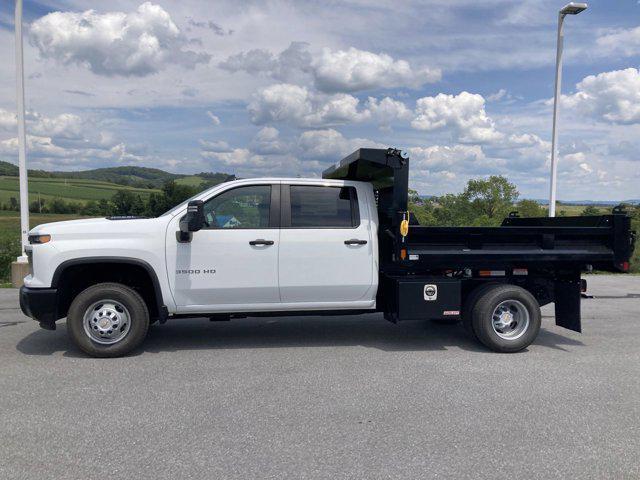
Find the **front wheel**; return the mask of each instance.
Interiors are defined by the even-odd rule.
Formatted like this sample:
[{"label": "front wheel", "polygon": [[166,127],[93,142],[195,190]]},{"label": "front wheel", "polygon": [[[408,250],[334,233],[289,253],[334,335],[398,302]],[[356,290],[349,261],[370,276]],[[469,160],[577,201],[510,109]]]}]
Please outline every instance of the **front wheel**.
[{"label": "front wheel", "polygon": [[471,313],[472,328],[478,339],[487,347],[498,352],[514,352],[521,351],[532,343],[538,335],[541,324],[541,314],[539,304],[533,295],[523,288],[513,285],[495,285],[484,290],[473,306]]},{"label": "front wheel", "polygon": [[149,324],[149,313],[146,304],[140,295],[134,290],[124,285],[115,283],[102,283],[89,287],[76,296],[69,309],[67,317],[67,327],[68,333],[73,342],[84,352],[95,357],[116,357],[125,355],[138,346],[145,338]]}]

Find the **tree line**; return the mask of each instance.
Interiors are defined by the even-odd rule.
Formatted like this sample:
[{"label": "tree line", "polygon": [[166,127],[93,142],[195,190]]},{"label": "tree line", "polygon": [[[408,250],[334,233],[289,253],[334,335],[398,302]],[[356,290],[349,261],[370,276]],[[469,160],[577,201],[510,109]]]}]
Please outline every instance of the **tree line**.
[{"label": "tree line", "polygon": [[[499,226],[510,213],[515,212],[522,217],[542,217],[548,214],[547,208],[534,200],[525,199],[519,200],[519,193],[515,185],[502,176],[492,176],[487,179],[475,179],[469,180],[463,192],[456,194],[446,194],[442,196],[429,198],[422,198],[414,190],[410,190],[409,202],[411,211],[416,217],[421,225],[434,226]],[[599,215],[605,212],[592,205],[588,205],[579,214],[583,216]],[[640,216],[640,208],[627,204],[627,210]],[[558,216],[567,216],[567,211],[560,206]]]},{"label": "tree line", "polygon": [[[202,186],[198,187],[178,184],[172,179],[164,183],[160,193],[152,193],[148,195],[142,195],[126,190],[119,190],[109,199],[102,199],[98,201],[89,201],[85,203],[65,200],[61,198],[47,199],[39,199],[31,202],[29,206],[29,212],[51,214],[75,214],[79,216],[96,217],[102,216],[125,215],[143,216],[152,217],[158,216],[204,189]],[[11,197],[8,203],[0,204],[0,210],[8,210],[19,211],[19,202],[15,197]],[[210,188],[210,184],[204,188]]]},{"label": "tree line", "polygon": [[[475,179],[469,180],[463,192],[428,198],[420,197],[415,190],[410,190],[409,201],[411,211],[416,217],[421,225],[440,226],[497,226],[512,212],[517,211],[520,217],[538,217],[547,215],[547,208],[534,200],[525,199],[519,200],[519,193],[515,185],[502,176],[492,176],[487,179]],[[218,178],[212,178],[210,182],[206,182],[199,186],[181,185],[172,180],[165,181],[160,192],[143,195],[126,190],[119,190],[109,199],[104,199],[84,203],[65,200],[61,198],[36,200],[30,203],[29,210],[34,213],[67,214],[75,214],[81,216],[102,216],[123,215],[155,217],[203,190],[220,183]],[[11,197],[8,203],[0,203],[0,210],[19,211],[19,202],[15,197]],[[598,215],[604,212],[597,207],[590,205],[581,210],[580,215]],[[640,211],[640,206],[626,205],[627,210],[633,215]],[[568,215],[560,203],[558,214],[562,216]]]}]

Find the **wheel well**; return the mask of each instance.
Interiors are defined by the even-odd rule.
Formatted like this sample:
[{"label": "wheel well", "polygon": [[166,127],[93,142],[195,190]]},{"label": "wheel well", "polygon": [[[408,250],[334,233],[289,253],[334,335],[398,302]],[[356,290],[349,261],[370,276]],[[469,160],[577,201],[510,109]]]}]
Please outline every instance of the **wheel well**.
[{"label": "wheel well", "polygon": [[463,301],[471,295],[476,290],[485,285],[492,284],[499,285],[508,284],[518,286],[526,290],[534,296],[541,307],[554,301],[553,290],[555,281],[551,278],[534,276],[517,278],[513,277],[492,277],[488,279],[480,279],[476,278],[463,282],[463,286],[462,297]]},{"label": "wheel well", "polygon": [[73,264],[63,268],[60,272],[55,274],[55,281],[58,291],[58,317],[62,318],[66,316],[71,303],[78,294],[87,288],[98,283],[113,282],[125,285],[137,291],[142,297],[147,305],[151,319],[156,318],[160,315],[159,306],[161,298],[156,278],[146,267],[135,263],[119,262],[98,261],[87,263]]}]

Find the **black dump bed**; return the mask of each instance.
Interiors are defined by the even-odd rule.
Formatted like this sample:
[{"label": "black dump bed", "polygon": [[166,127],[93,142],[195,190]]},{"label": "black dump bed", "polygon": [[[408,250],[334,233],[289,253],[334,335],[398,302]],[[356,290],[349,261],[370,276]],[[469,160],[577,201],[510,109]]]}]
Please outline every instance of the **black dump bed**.
[{"label": "black dump bed", "polygon": [[634,235],[631,229],[630,218],[622,212],[609,215],[589,217],[526,218],[512,217],[505,219],[500,227],[431,227],[411,225],[406,236],[400,235],[401,220],[408,218],[408,183],[409,161],[396,149],[360,149],[323,172],[323,178],[368,181],[373,184],[378,205],[381,269],[391,271],[400,268],[419,271],[448,269],[553,268],[585,269],[589,264],[598,270],[627,271],[633,250]]}]

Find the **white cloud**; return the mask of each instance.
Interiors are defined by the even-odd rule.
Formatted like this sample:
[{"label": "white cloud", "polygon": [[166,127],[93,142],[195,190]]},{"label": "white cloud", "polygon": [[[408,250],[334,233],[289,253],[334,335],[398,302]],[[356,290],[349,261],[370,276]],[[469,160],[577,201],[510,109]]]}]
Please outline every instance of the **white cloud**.
[{"label": "white cloud", "polygon": [[201,154],[204,158],[213,159],[226,166],[252,166],[259,167],[264,161],[264,157],[253,153],[249,149],[243,148],[235,148],[229,151],[222,152],[202,151]]},{"label": "white cloud", "polygon": [[118,12],[98,13],[94,10],[88,10],[81,13],[73,12],[52,12],[36,20],[30,27],[30,41],[38,50],[42,57],[52,59],[66,65],[77,64],[86,66],[94,73],[107,76],[143,76],[155,73],[172,64],[178,64],[191,69],[197,64],[208,62],[210,55],[187,49],[187,40],[170,17],[169,13],[160,6],[145,2],[138,7],[136,11],[130,13]]},{"label": "white cloud", "polygon": [[280,139],[280,132],[275,127],[265,126],[255,136],[251,142],[250,145],[251,150],[259,154],[266,155],[281,154],[285,153],[289,150],[289,146]]},{"label": "white cloud", "polygon": [[432,83],[441,79],[441,70],[426,68],[414,69],[408,61],[395,59],[386,54],[378,54],[354,48],[334,51],[325,47],[320,55],[314,58],[308,49],[309,45],[303,42],[292,42],[289,47],[276,55],[265,49],[255,49],[230,56],[218,65],[223,69],[233,72],[243,71],[253,75],[260,74],[286,83],[308,83],[312,80],[317,89],[325,93],[351,92],[376,89],[401,87],[418,88],[427,83]]},{"label": "white cloud", "polygon": [[562,98],[563,105],[577,110],[609,123],[622,124],[640,123],[640,71],[635,68],[628,68],[623,70],[610,71],[588,76],[576,85],[577,92]]},{"label": "white cloud", "polygon": [[0,129],[13,131],[17,127],[17,122],[16,113],[8,111],[4,109],[0,108]]},{"label": "white cloud", "polygon": [[387,128],[394,121],[407,121],[411,119],[413,113],[403,102],[387,97],[380,100],[370,96],[362,107],[359,99],[347,93],[326,94],[310,91],[305,87],[289,84],[274,84],[257,92],[248,106],[251,120],[254,124],[259,125],[281,122],[300,127],[322,127],[365,122],[370,121]]},{"label": "white cloud", "polygon": [[[99,122],[91,118],[83,118],[75,114],[65,113],[53,116],[44,115],[38,112],[28,111],[25,116],[27,135],[27,153],[30,163],[33,167],[58,169],[62,167],[86,164],[97,161],[127,162],[138,163],[143,158],[131,152],[123,142],[118,141],[110,131],[103,130]],[[15,135],[16,125],[16,117],[14,113],[0,108],[0,127]],[[17,136],[0,140],[0,153],[8,157],[17,157],[18,145]]]},{"label": "white cloud", "polygon": [[[93,147],[102,148],[112,148],[116,143],[111,133],[100,129],[99,125],[92,119],[83,118],[75,114],[65,113],[53,116],[47,116],[35,111],[27,111],[25,115],[26,133],[36,138],[48,137],[56,145],[63,147],[71,146],[85,148]],[[17,126],[17,121],[15,113],[0,108],[0,128],[4,130],[15,134]]]},{"label": "white cloud", "polygon": [[212,141],[200,140],[199,143],[203,151],[220,153],[221,152],[229,152],[232,150],[228,143],[224,141]]},{"label": "white cloud", "polygon": [[585,162],[586,157],[584,152],[576,152],[574,153],[567,154],[563,156],[562,155],[562,160],[565,164],[569,163],[570,164],[574,164],[579,165]]},{"label": "white cloud", "polygon": [[213,125],[217,126],[221,124],[221,121],[218,116],[217,116],[210,111],[207,111],[206,113]]},{"label": "white cloud", "polygon": [[379,101],[373,97],[369,97],[365,105],[369,116],[379,125],[384,128],[388,128],[391,124],[393,122],[397,120],[410,120],[413,115],[413,113],[403,102],[386,97]]},{"label": "white cloud", "polygon": [[360,108],[360,103],[357,98],[349,94],[342,93],[327,95],[309,91],[306,87],[289,84],[274,84],[259,91],[248,106],[251,120],[254,124],[260,125],[277,122],[284,122],[301,127],[311,127],[328,126],[361,122],[372,119],[386,124],[395,119],[409,117],[409,110],[400,102],[388,98],[378,101],[373,98],[369,98],[364,108]]},{"label": "white cloud", "polygon": [[462,145],[458,144],[450,146],[435,145],[427,147],[417,147],[409,148],[408,150],[411,161],[412,173],[412,177],[421,178],[431,173],[440,171],[474,173],[489,173],[495,170],[496,167],[505,163],[501,160],[488,158],[480,145]]},{"label": "white cloud", "polygon": [[325,129],[321,130],[312,130],[304,132],[299,136],[298,143],[298,148],[302,157],[324,161],[336,161],[351,153],[359,148],[388,148],[384,145],[367,139],[357,138],[346,138],[339,132],[334,129]]},{"label": "white cloud", "polygon": [[457,141],[465,143],[483,143],[495,141],[502,138],[503,134],[496,130],[493,120],[486,114],[484,97],[478,94],[472,94],[464,91],[457,95],[439,94],[434,97],[424,97],[417,100],[415,117],[411,124],[414,129],[428,131],[449,129]]},{"label": "white cloud", "polygon": [[580,163],[579,166],[582,170],[588,174],[593,172],[593,170],[589,164],[584,162],[582,163]]},{"label": "white cloud", "polygon": [[640,54],[640,26],[627,29],[618,29],[607,32],[601,35],[596,39],[596,43],[599,53],[604,55],[619,54],[626,56],[632,56]]},{"label": "white cloud", "polygon": [[382,53],[378,54],[361,50],[352,47],[347,50],[341,50],[335,51],[325,48],[320,56],[313,63],[315,82],[318,89],[329,92],[343,91],[348,92],[381,88],[405,87],[418,88],[427,83],[432,83],[440,80],[441,76],[440,70],[427,68],[415,69],[405,60],[394,60],[391,56]]},{"label": "white cloud", "polygon": [[493,102],[498,101],[504,98],[508,93],[505,88],[502,88],[498,90],[498,91],[491,94],[486,97],[487,102]]},{"label": "white cloud", "polygon": [[[97,160],[105,160],[115,162],[122,162],[137,163],[143,158],[129,152],[125,144],[121,143],[108,147],[100,148],[96,146],[76,146],[68,147],[57,144],[51,137],[32,135],[26,135],[26,146],[29,158],[36,160],[36,165],[49,164],[49,168],[58,169],[62,166],[69,165],[88,164]],[[0,141],[0,153],[8,155],[17,155],[18,143],[17,137]]]},{"label": "white cloud", "polygon": [[27,118],[28,130],[35,135],[48,136],[57,138],[76,139],[81,139],[87,130],[85,121],[77,115],[67,113],[52,117],[48,117],[32,112]]},{"label": "white cloud", "polygon": [[308,44],[304,42],[291,42],[289,47],[276,55],[265,49],[254,49],[236,54],[229,57],[224,61],[219,64],[220,68],[232,72],[243,71],[252,75],[258,74],[267,76],[283,82],[287,82],[291,83],[297,80],[303,81],[304,77],[310,70],[312,58],[307,49]]},{"label": "white cloud", "polygon": [[[51,136],[67,138],[76,138],[80,137],[87,124],[77,115],[66,113],[53,117],[48,117],[32,111],[27,111],[25,115],[25,121],[28,132],[42,136]],[[14,112],[0,108],[0,126],[3,130],[15,132],[17,126],[17,118]]]},{"label": "white cloud", "polygon": [[313,109],[309,92],[305,87],[289,84],[275,84],[261,90],[254,97],[248,108],[252,122],[259,125],[270,122],[287,121],[301,122],[311,114]]}]

